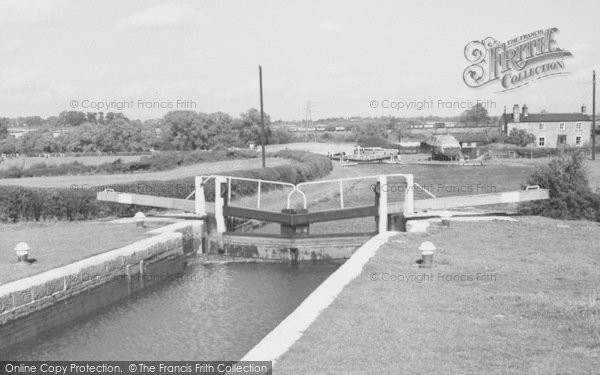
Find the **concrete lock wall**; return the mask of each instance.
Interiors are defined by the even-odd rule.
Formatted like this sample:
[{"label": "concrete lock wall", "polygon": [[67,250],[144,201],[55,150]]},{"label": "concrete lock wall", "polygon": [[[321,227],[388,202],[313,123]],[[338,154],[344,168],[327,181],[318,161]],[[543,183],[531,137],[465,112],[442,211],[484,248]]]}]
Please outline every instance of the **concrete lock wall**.
[{"label": "concrete lock wall", "polygon": [[[229,233],[223,235],[222,250],[227,256],[254,258],[304,261],[311,260],[340,259],[347,259],[361,246],[372,237],[373,234],[341,236],[319,236],[284,238],[276,236],[270,237],[263,235],[259,237],[246,234],[233,234]],[[210,247],[211,252],[216,251],[220,248],[216,241],[211,240]]]},{"label": "concrete lock wall", "polygon": [[195,252],[198,248],[203,227],[200,222],[181,222],[152,231],[157,235],[121,248],[97,255],[74,263],[23,279],[0,285],[0,350],[32,338],[45,331],[65,325],[118,301],[135,291],[151,284],[165,280],[167,276],[182,272],[185,266],[184,259],[186,254]]}]

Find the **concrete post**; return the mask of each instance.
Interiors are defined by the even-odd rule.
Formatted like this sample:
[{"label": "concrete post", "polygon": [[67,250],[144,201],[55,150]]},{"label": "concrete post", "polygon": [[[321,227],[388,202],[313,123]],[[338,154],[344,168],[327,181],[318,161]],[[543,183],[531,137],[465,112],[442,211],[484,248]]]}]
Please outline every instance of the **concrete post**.
[{"label": "concrete post", "polygon": [[204,188],[202,182],[202,177],[196,175],[195,180],[195,214],[202,216],[206,216],[206,210],[205,199]]},{"label": "concrete post", "polygon": [[406,186],[404,206],[404,217],[411,217],[414,213],[414,180],[412,174],[408,174],[405,176],[406,182]]},{"label": "concrete post", "polygon": [[217,229],[217,233],[224,233],[226,230],[225,220],[223,212],[224,200],[222,196],[222,184],[226,183],[226,178],[222,176],[215,176],[215,216]]},{"label": "concrete post", "polygon": [[387,231],[388,212],[387,197],[387,176],[384,175],[380,175],[379,178],[380,187],[379,192],[379,204],[378,211],[379,218],[378,229],[378,233],[383,233]]}]

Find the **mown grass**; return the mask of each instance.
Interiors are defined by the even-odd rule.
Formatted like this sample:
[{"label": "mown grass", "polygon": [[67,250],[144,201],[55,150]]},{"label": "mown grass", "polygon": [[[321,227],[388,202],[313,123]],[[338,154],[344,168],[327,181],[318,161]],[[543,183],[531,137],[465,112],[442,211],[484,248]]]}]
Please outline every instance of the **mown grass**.
[{"label": "mown grass", "polygon": [[[437,373],[460,374],[596,374],[600,364],[600,252],[597,245],[600,241],[600,224],[581,221],[563,222],[546,218],[528,217],[515,222],[452,223],[449,228],[436,228],[429,234],[401,234],[385,245],[367,265],[364,270],[321,315],[275,367],[276,374],[320,373],[372,374],[381,373],[422,374]],[[418,246],[425,239],[437,245],[435,269],[420,269],[415,262],[420,257]],[[399,276],[433,274],[433,281],[381,281],[383,273]],[[439,275],[473,275],[473,279],[464,281],[437,279]],[[377,282],[370,279],[373,274],[379,276]],[[478,280],[476,274],[487,275]]]},{"label": "mown grass", "polygon": [[25,168],[29,168],[34,165],[41,163],[52,166],[77,162],[87,165],[99,165],[105,163],[109,163],[114,161],[120,159],[124,162],[138,161],[141,157],[140,155],[134,156],[127,155],[125,156],[74,156],[52,157],[47,158],[41,157],[29,157],[7,158],[0,163],[0,170],[8,169],[12,167]]},{"label": "mown grass", "polygon": [[[0,224],[0,284],[36,274],[58,267],[98,254],[127,245],[141,239],[148,237],[147,231],[167,224],[163,222],[146,222],[146,228],[138,228],[135,223],[127,224],[110,224],[105,222],[51,223],[37,223],[10,224]],[[37,259],[34,263],[27,265],[19,264],[13,248],[20,242],[25,242],[31,247],[29,259]]]},{"label": "mown grass", "polygon": [[[201,163],[182,167],[176,169],[163,171],[126,174],[89,175],[81,176],[60,176],[38,177],[16,178],[0,179],[0,185],[15,185],[29,187],[56,188],[74,188],[79,189],[91,186],[100,186],[110,184],[125,184],[137,181],[151,181],[158,180],[163,181],[200,175],[207,175],[242,169],[249,169],[260,168],[261,164],[261,159],[243,159],[241,160],[229,160],[225,161]],[[275,166],[289,164],[289,161],[281,158],[267,158],[267,166]]]}]

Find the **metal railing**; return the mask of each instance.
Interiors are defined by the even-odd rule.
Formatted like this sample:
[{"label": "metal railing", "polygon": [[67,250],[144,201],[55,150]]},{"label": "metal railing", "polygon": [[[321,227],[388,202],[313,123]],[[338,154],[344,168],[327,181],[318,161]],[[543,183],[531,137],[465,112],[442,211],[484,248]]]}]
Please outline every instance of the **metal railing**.
[{"label": "metal railing", "polygon": [[[318,181],[312,181],[300,183],[296,185],[296,191],[301,194],[303,201],[303,208],[307,209],[307,198],[305,192],[300,188],[305,186],[332,183],[339,183],[340,204],[340,208],[344,208],[343,183],[348,181],[367,180],[372,179],[379,182],[383,176],[386,182],[389,177],[403,177],[407,182],[407,187],[405,190],[405,199],[412,201],[414,185],[417,185],[413,181],[413,174],[391,174],[387,175],[377,175],[353,177]],[[425,191],[434,197],[431,193],[421,187]]]},{"label": "metal railing", "polygon": [[419,184],[415,182],[413,182],[413,185],[419,187],[422,191],[430,196],[435,199],[436,198],[437,198],[436,196],[426,189]]},{"label": "metal railing", "polygon": [[[230,176],[213,175],[207,176],[198,176],[196,191],[202,189],[202,185],[211,179],[215,178],[215,183],[219,185],[215,187],[215,194],[220,194],[222,184],[227,184],[227,205],[231,204],[232,188],[232,181],[238,181],[253,182],[257,184],[257,195],[256,208],[261,209],[262,185],[269,184],[290,188],[291,190],[287,196],[287,208],[291,209],[291,197],[296,191],[302,196],[303,208],[307,209],[307,197],[306,192],[301,189],[313,185],[319,185],[337,183],[339,188],[340,202],[340,208],[345,208],[344,197],[344,182],[367,180],[374,180],[383,185],[387,184],[388,178],[401,177],[405,179],[406,183],[406,187],[404,195],[405,206],[405,213],[408,215],[412,214],[414,199],[414,190],[415,186],[419,186],[422,190],[434,198],[437,198],[433,194],[414,182],[412,174],[389,174],[387,175],[377,175],[353,177],[318,181],[313,181],[303,182],[295,185],[291,183],[278,181]],[[197,211],[204,212],[204,197],[196,197],[197,205]],[[385,201],[387,207],[387,191],[384,189],[380,189],[380,197]],[[214,198],[216,203],[217,197]]]},{"label": "metal railing", "polygon": [[[289,210],[291,203],[291,197],[292,193],[296,190],[296,186],[294,184],[285,182],[241,177],[231,176],[212,175],[208,176],[199,176],[202,180],[201,184],[203,185],[211,179],[215,179],[216,177],[220,177],[225,178],[227,185],[227,202],[228,206],[231,202],[232,194],[232,181],[236,181],[257,182],[257,197],[256,208],[260,209],[261,205],[261,201],[262,189],[263,185],[278,185],[284,187],[288,187],[292,189],[287,198],[287,207]],[[195,190],[190,196],[195,193]]]},{"label": "metal railing", "polygon": [[311,181],[300,183],[296,185],[296,191],[301,194],[303,201],[303,208],[306,209],[307,207],[307,198],[305,193],[300,188],[305,186],[322,184],[335,183],[337,182],[339,184],[340,202],[340,208],[344,208],[343,185],[343,181],[351,181],[373,179],[377,180],[379,177],[377,174],[372,176],[365,176],[346,178],[334,179],[318,181]]}]

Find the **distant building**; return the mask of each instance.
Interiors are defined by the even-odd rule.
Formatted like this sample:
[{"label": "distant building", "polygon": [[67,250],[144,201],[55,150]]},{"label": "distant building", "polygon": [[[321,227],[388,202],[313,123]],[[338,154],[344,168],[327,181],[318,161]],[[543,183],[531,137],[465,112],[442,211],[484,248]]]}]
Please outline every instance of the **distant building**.
[{"label": "distant building", "polygon": [[486,133],[478,132],[473,132],[469,133],[465,132],[466,133],[454,133],[452,134],[458,141],[460,143],[461,149],[477,148],[477,147],[485,145],[489,143],[489,138]]},{"label": "distant building", "polygon": [[540,113],[534,114],[528,112],[527,105],[524,105],[521,112],[517,103],[513,108],[513,113],[509,114],[505,113],[501,118],[501,123],[505,135],[509,135],[513,129],[522,129],[534,135],[536,138],[534,146],[539,148],[576,147],[582,146],[588,143],[591,139],[591,118],[585,113],[587,108],[583,105],[580,113]]}]

